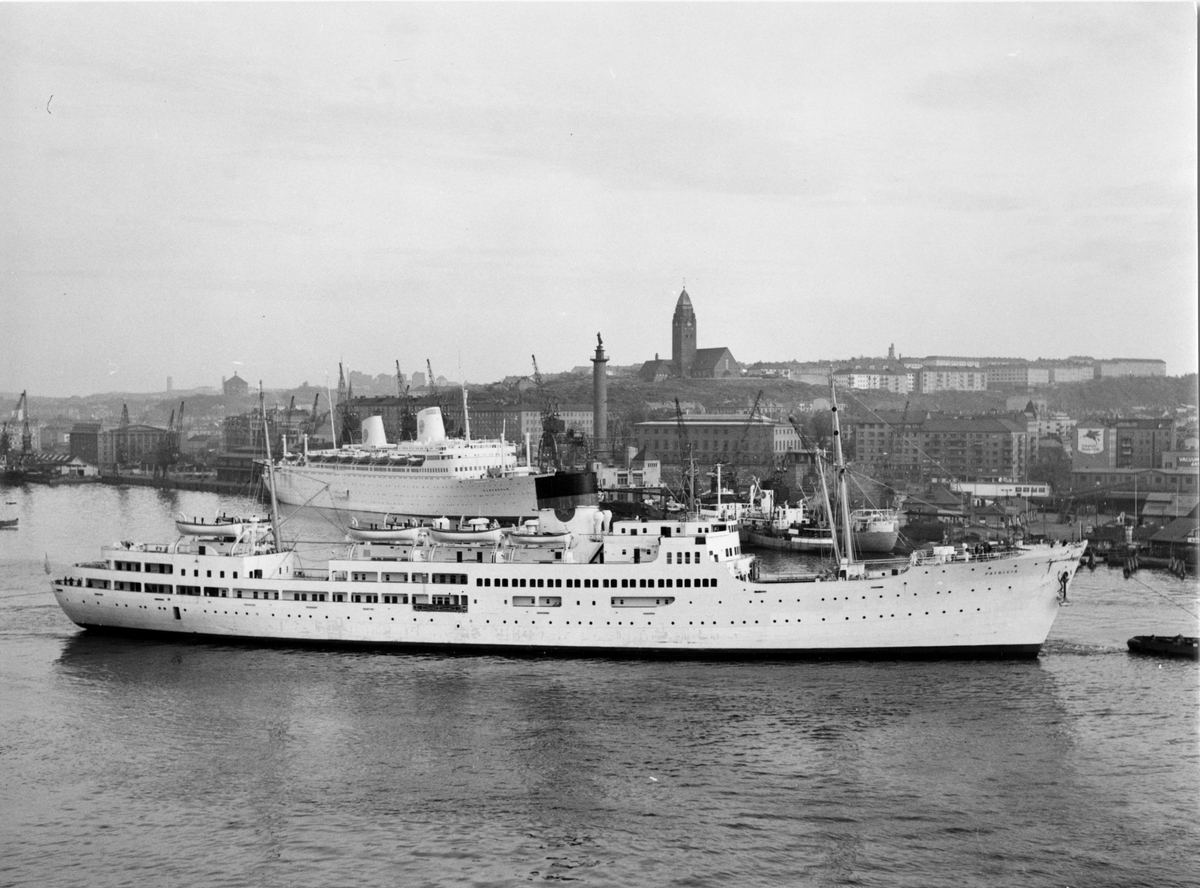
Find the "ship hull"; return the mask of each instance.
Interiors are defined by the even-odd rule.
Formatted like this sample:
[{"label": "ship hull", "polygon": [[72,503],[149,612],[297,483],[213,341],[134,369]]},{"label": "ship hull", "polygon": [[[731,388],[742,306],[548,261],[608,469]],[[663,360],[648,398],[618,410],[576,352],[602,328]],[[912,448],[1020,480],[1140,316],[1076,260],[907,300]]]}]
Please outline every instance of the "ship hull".
[{"label": "ship hull", "polygon": [[893,551],[899,539],[898,530],[883,530],[879,531],[861,531],[853,534],[855,549],[857,553],[887,554]]},{"label": "ship hull", "polygon": [[385,651],[401,653],[431,653],[466,656],[593,658],[728,660],[742,661],[759,660],[1036,660],[1043,644],[963,645],[883,647],[744,649],[646,647],[642,648],[497,644],[424,643],[404,641],[367,641],[241,636],[135,629],[101,625],[77,624],[92,634],[127,638],[205,644],[231,644],[255,647]]},{"label": "ship hull", "polygon": [[[74,624],[100,631],[256,643],[527,654],[692,657],[902,658],[1035,657],[1049,633],[1066,587],[1078,566],[1082,545],[1037,548],[1008,558],[905,566],[855,581],[811,578],[802,582],[741,579],[714,563],[685,564],[439,563],[336,562],[325,579],[303,579],[298,572],[283,579],[240,578],[205,587],[204,596],[122,589],[87,587],[115,575],[97,564],[77,566],[75,576],[52,583],[57,602]],[[366,573],[376,579],[356,582],[350,576],[369,567],[376,571],[421,569],[422,582],[385,582],[386,573]],[[542,587],[511,591],[507,583],[535,579]],[[654,589],[634,587],[649,576]],[[504,577],[506,587],[485,586]],[[687,586],[663,587],[667,579]]]},{"label": "ship hull", "polygon": [[421,518],[448,516],[482,517],[510,522],[536,514],[537,504],[533,475],[486,478],[460,479],[405,472],[401,469],[287,465],[274,468],[276,498],[282,504]]}]

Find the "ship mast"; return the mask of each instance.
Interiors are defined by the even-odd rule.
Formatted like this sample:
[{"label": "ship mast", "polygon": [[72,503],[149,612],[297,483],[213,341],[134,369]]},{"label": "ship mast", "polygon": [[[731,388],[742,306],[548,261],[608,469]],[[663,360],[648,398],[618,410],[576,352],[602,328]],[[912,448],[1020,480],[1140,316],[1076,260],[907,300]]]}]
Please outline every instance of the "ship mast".
[{"label": "ship mast", "polygon": [[275,482],[273,470],[273,461],[271,453],[269,431],[265,409],[263,387],[260,379],[260,410],[263,423],[267,465],[268,471],[268,486],[270,491],[271,521],[273,540],[277,551],[281,545]]},{"label": "ship mast", "polygon": [[843,541],[842,564],[847,566],[854,556],[848,492],[846,480],[846,469],[841,442],[840,423],[834,382],[832,372],[830,376],[831,404],[835,461],[838,482],[837,495],[840,507]]}]

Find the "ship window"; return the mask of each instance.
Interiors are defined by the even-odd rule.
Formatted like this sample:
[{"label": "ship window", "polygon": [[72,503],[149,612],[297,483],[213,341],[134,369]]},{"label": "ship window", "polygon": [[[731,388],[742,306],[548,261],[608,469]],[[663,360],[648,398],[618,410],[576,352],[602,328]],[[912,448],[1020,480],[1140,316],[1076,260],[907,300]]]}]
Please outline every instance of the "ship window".
[{"label": "ship window", "polygon": [[666,562],[668,565],[672,564],[672,553],[668,551],[666,555]]}]

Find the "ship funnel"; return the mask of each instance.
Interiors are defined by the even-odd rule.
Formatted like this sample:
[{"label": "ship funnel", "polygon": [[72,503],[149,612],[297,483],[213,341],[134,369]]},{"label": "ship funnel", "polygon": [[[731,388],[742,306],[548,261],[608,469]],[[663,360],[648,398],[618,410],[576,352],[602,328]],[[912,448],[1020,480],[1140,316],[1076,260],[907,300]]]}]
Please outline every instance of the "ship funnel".
[{"label": "ship funnel", "polygon": [[567,531],[584,535],[596,532],[597,515],[601,515],[601,526],[605,519],[598,508],[597,478],[593,472],[578,473],[562,473],[534,478],[535,493],[539,510],[539,525],[543,531],[554,533]]},{"label": "ship funnel", "polygon": [[370,447],[383,447],[388,444],[384,428],[382,416],[375,415],[365,419],[362,424],[362,436],[363,444]]},{"label": "ship funnel", "polygon": [[440,407],[430,407],[419,411],[417,415],[417,440],[423,444],[439,443],[445,440],[445,430]]}]

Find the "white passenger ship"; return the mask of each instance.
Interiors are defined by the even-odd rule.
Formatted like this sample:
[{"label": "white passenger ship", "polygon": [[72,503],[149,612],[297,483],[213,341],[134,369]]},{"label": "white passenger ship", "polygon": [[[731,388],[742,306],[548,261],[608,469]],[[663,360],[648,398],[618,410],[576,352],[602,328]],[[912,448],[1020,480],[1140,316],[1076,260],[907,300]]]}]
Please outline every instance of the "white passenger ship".
[{"label": "white passenger ship", "polygon": [[837,567],[822,574],[782,578],[759,575],[752,557],[742,553],[736,525],[694,517],[615,522],[599,507],[582,474],[537,477],[539,524],[506,530],[496,539],[457,539],[426,530],[413,539],[353,541],[344,556],[313,566],[276,546],[275,522],[257,521],[189,525],[185,536],[165,546],[119,543],[103,549],[101,560],[78,565],[51,585],[68,618],[85,628],[196,638],[567,654],[641,654],[675,656],[1034,657],[1045,640],[1080,560],[1084,544],[1006,548],[980,557],[948,547],[915,554],[902,562],[868,564],[841,557]]},{"label": "white passenger ship", "polygon": [[264,482],[274,485],[276,499],[283,504],[426,518],[444,516],[492,518],[509,522],[533,515],[537,510],[533,467],[518,464],[517,445],[500,440],[474,440],[467,438],[446,438],[441,409],[432,406],[417,413],[418,435],[417,441],[387,443],[380,416],[365,419],[363,443],[345,447],[286,455],[274,467],[263,467]]}]

